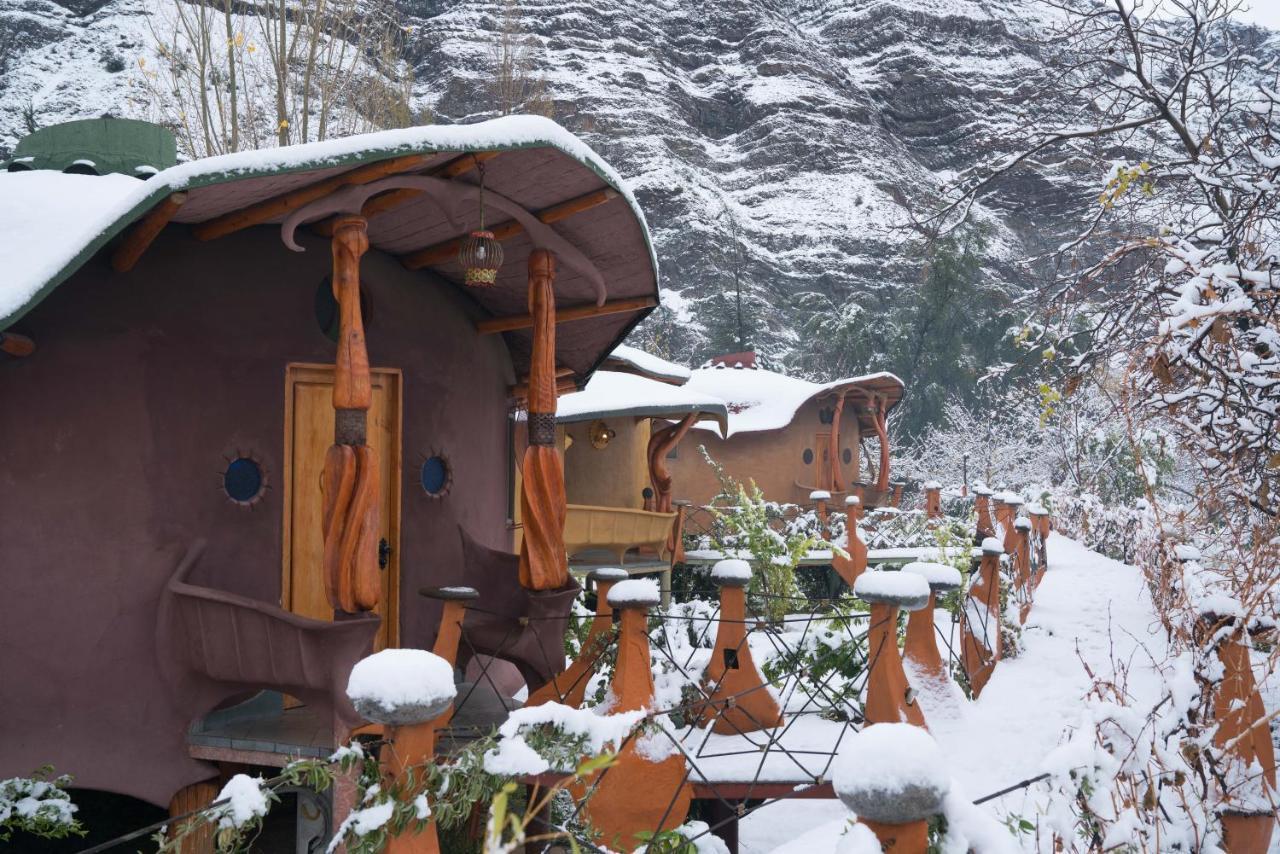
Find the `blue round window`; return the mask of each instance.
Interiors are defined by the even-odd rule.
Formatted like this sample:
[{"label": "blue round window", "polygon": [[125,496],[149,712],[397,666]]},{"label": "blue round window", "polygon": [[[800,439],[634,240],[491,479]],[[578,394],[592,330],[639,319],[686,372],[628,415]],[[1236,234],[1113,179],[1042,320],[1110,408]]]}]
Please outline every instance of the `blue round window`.
[{"label": "blue round window", "polygon": [[229,497],[234,501],[244,504],[251,503],[261,495],[264,484],[264,477],[260,466],[253,458],[241,457],[232,461],[228,466],[223,477],[223,487]]},{"label": "blue round window", "polygon": [[450,470],[447,462],[442,456],[432,455],[423,462],[420,475],[422,488],[429,496],[441,496],[446,492],[450,484],[451,478]]},{"label": "blue round window", "polygon": [[814,452],[810,449],[805,449],[802,456],[804,464],[807,465],[812,464],[814,459]]}]

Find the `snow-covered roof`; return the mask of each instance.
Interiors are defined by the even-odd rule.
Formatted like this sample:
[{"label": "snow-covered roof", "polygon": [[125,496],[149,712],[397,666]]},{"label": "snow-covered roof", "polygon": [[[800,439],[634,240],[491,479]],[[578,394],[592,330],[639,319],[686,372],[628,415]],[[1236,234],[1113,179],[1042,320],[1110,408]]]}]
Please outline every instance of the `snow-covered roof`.
[{"label": "snow-covered roof", "polygon": [[630,370],[652,379],[683,385],[688,381],[691,375],[690,369],[653,355],[643,350],[626,345],[619,345],[606,358],[603,367],[618,370]]},{"label": "snow-covered roof", "polygon": [[[774,430],[786,427],[805,403],[819,395],[845,388],[873,391],[886,396],[892,408],[901,398],[904,383],[893,374],[882,372],[836,380],[828,383],[818,383],[761,369],[722,367],[705,367],[694,370],[685,388],[722,399],[729,405],[728,436],[748,432]],[[845,414],[854,414],[848,408]]]},{"label": "snow-covered roof", "polygon": [[[616,172],[582,141],[550,120],[532,116],[512,116],[469,125],[435,125],[380,132],[280,148],[239,152],[181,163],[142,180],[120,175],[76,175],[47,170],[0,172],[0,312],[0,330],[11,324],[75,271],[120,232],[176,190],[192,192],[235,182],[247,182],[242,192],[192,196],[173,222],[202,222],[224,213],[226,203],[235,209],[335,176],[359,165],[412,154],[438,154],[443,158],[468,153],[551,147],[584,165],[623,198],[636,219],[653,273],[642,289],[656,297],[656,258],[642,214],[631,192]],[[618,319],[619,329],[633,321],[634,315]],[[495,179],[489,184],[497,194],[503,190]]]},{"label": "snow-covered roof", "polygon": [[688,388],[675,386],[633,374],[606,370],[600,370],[595,373],[582,391],[566,394],[559,398],[557,409],[557,420],[562,423],[582,422],[599,418],[624,416],[677,418],[689,413],[698,412],[718,426],[722,434],[726,428],[728,412],[725,402],[711,395]]}]

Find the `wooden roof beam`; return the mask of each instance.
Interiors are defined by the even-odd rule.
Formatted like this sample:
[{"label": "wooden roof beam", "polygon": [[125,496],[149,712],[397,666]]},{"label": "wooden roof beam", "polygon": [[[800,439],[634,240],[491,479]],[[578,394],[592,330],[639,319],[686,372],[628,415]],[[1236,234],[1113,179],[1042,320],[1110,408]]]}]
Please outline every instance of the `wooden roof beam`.
[{"label": "wooden roof beam", "polygon": [[222,215],[194,226],[193,233],[196,238],[203,241],[211,240],[278,218],[344,187],[369,183],[392,175],[422,168],[434,158],[435,154],[413,154],[365,164],[349,171]]},{"label": "wooden roof beam", "polygon": [[[438,168],[428,170],[425,174],[432,177],[452,179],[473,171],[478,165],[496,157],[501,152],[493,151],[486,151],[463,155]],[[402,205],[421,195],[424,191],[403,187],[372,198],[363,205],[361,215],[368,219]],[[330,218],[312,224],[310,231],[323,236],[331,236],[335,219]]]},{"label": "wooden roof beam", "polygon": [[11,332],[0,332],[0,351],[19,358],[29,356],[35,351],[36,346],[33,340],[27,336]]},{"label": "wooden roof beam", "polygon": [[175,192],[166,197],[133,226],[112,254],[111,265],[115,272],[122,273],[132,269],[146,250],[187,200],[187,192]]},{"label": "wooden roof beam", "polygon": [[[590,304],[574,306],[557,310],[556,317],[557,324],[613,314],[639,311],[657,306],[657,300],[648,297],[610,301],[602,305]],[[476,327],[478,334],[494,334],[509,331],[532,328],[534,320],[530,314],[498,317],[477,321]]]},{"label": "wooden roof beam", "polygon": [[[619,196],[618,192],[609,186],[546,208],[534,214],[541,222],[549,224],[563,220],[573,215],[599,206]],[[401,256],[400,260],[407,269],[416,270],[441,263],[456,257],[465,235]],[[522,232],[524,228],[514,219],[490,228],[497,240],[504,240]]]}]

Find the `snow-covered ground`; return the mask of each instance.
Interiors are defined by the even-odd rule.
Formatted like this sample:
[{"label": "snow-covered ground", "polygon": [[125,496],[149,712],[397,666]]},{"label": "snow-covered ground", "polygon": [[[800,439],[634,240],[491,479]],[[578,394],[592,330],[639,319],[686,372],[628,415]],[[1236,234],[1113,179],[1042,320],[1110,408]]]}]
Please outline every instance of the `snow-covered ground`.
[{"label": "snow-covered ground", "polygon": [[[972,800],[1042,773],[1044,758],[1058,745],[1065,730],[1077,720],[1092,681],[1085,667],[1101,678],[1114,672],[1113,661],[1128,664],[1128,685],[1137,706],[1158,701],[1161,684],[1150,663],[1165,658],[1164,638],[1152,613],[1150,600],[1138,569],[1095,554],[1073,540],[1054,534],[1048,543],[1049,569],[1036,593],[1035,603],[1023,631],[1024,651],[1016,658],[1001,663],[978,701],[941,704],[922,695],[930,728],[950,763],[954,790]],[[741,824],[741,850],[747,854],[807,854],[833,850],[848,817],[839,801],[793,801],[776,803],[746,817]],[[1034,822],[1045,787],[1041,783],[983,805],[999,820],[1014,813]]]}]

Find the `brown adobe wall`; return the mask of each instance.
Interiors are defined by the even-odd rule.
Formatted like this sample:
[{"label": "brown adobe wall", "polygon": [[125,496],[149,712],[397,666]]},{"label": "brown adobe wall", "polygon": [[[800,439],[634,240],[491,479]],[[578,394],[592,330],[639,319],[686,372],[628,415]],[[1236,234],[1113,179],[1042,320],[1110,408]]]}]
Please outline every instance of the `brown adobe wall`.
[{"label": "brown adobe wall", "polygon": [[[677,458],[668,461],[673,474],[675,498],[691,500],[696,505],[708,504],[721,488],[713,470],[705,461],[697,446],[704,445],[712,458],[723,466],[726,473],[743,484],[753,478],[768,500],[806,504],[811,490],[825,483],[820,472],[822,449],[814,446],[817,433],[830,432],[830,425],[819,421],[819,409],[831,406],[829,402],[809,401],[802,405],[789,425],[779,430],[738,433],[725,440],[706,430],[691,430],[678,446]],[[845,488],[853,480],[859,463],[858,428],[851,406],[846,406],[841,425],[841,449],[850,448],[853,453],[851,464],[841,464]],[[808,464],[803,461],[806,448],[814,451],[813,462]]]},{"label": "brown adobe wall", "polygon": [[[76,785],[133,795],[163,806],[177,788],[210,776],[211,768],[186,758],[186,720],[177,714],[157,672],[156,609],[159,592],[193,539],[207,537],[210,545],[191,581],[277,603],[280,595],[285,364],[291,361],[331,363],[335,349],[314,321],[314,292],[331,265],[327,242],[305,237],[306,254],[291,253],[280,244],[277,229],[264,226],[207,244],[171,227],[127,276],[112,274],[104,257],[95,258],[23,321],[40,347],[31,358],[0,362],[0,567],[6,592],[0,647],[0,777],[29,773],[46,762],[76,776]],[[363,267],[369,310],[366,328],[371,364],[404,369],[401,641],[405,646],[429,646],[439,614],[415,593],[420,586],[465,582],[484,589],[483,579],[467,578],[460,563],[459,522],[486,544],[506,548],[506,386],[513,379],[507,352],[499,336],[477,336],[455,288],[405,271],[390,257],[371,251]],[[226,458],[240,451],[259,457],[272,487],[252,510],[232,504],[219,488]],[[430,500],[420,487],[419,465],[431,451],[445,454],[453,465],[453,490],[442,500]]]}]

